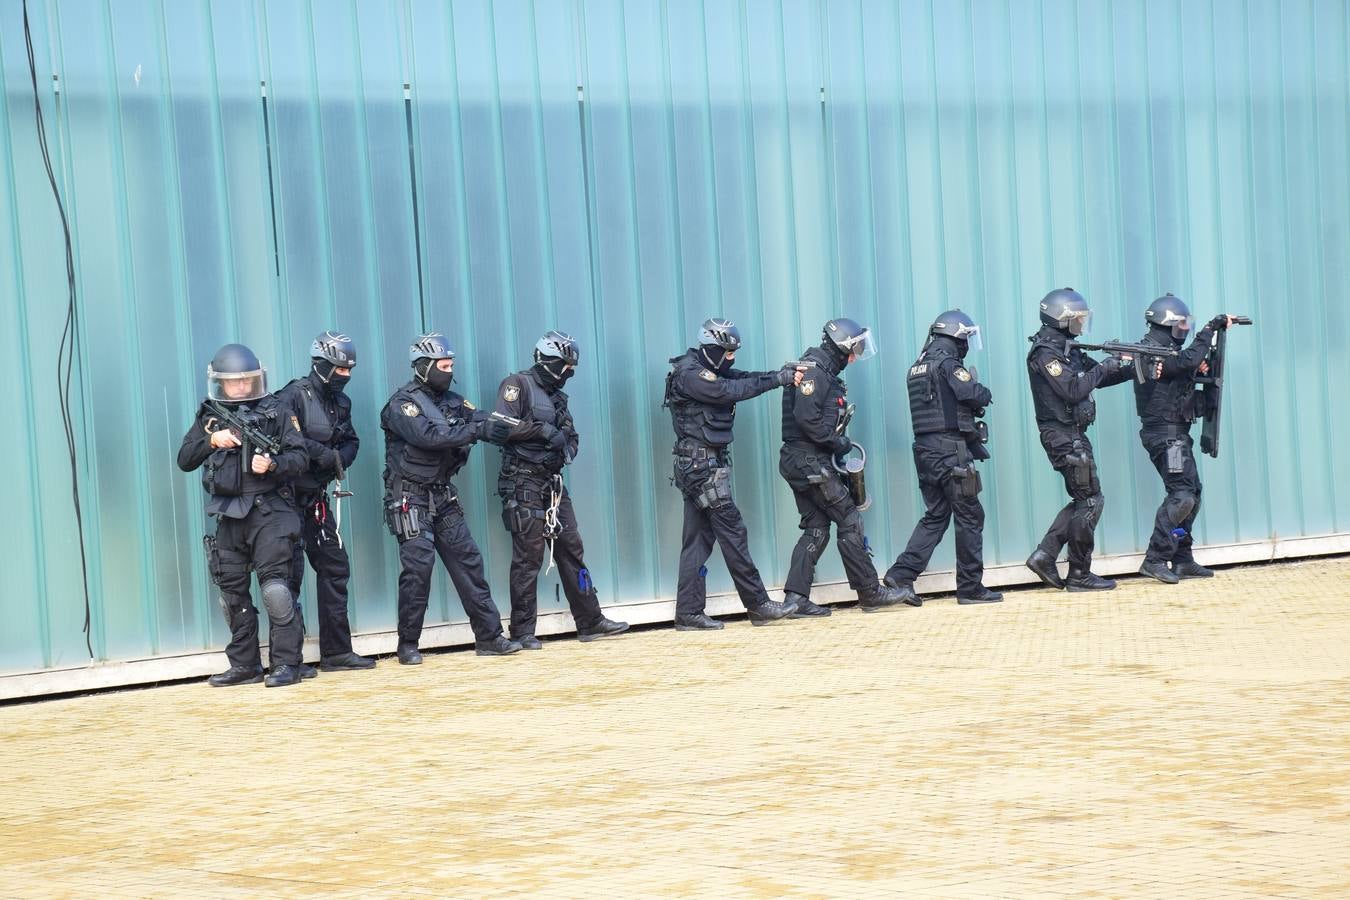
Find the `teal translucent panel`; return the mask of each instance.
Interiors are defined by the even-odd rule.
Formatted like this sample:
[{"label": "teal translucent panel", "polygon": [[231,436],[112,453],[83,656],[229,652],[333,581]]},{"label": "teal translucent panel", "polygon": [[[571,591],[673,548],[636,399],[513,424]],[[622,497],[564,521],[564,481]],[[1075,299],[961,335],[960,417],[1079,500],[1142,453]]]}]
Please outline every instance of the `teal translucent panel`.
[{"label": "teal translucent panel", "polygon": [[[1078,287],[1096,306],[1094,338],[1140,336],[1145,304],[1167,290],[1186,298],[1202,320],[1223,310],[1252,314],[1258,325],[1233,334],[1223,457],[1201,462],[1206,487],[1198,534],[1208,544],[1346,532],[1350,482],[1335,389],[1350,380],[1350,62],[1348,9],[1339,0],[924,2],[569,0],[339,0],[335,2],[30,0],[39,86],[55,170],[70,213],[81,302],[73,400],[91,588],[91,642],[100,660],[219,648],[226,639],[200,552],[203,497],[196,476],[177,472],[173,456],[203,390],[204,365],[218,345],[240,339],[259,351],[275,388],[306,371],[312,335],[336,327],[357,339],[361,357],[350,390],[362,443],[345,518],[353,562],[352,617],[358,631],[389,630],[394,620],[397,551],[381,520],[379,407],[408,374],[406,344],[421,330],[444,331],[458,350],[457,387],[488,407],[503,376],[528,364],[535,339],[555,326],[582,340],[582,370],[569,386],[583,448],[568,476],[596,580],[606,602],[637,602],[673,594],[681,523],[681,497],[668,483],[672,430],[660,400],[667,359],[687,348],[704,317],[731,316],[744,330],[743,368],[773,368],[817,342],[825,319],[847,314],[875,328],[883,354],[846,373],[877,503],[865,518],[880,563],[898,553],[922,507],[914,479],[903,375],[937,312],[961,306],[985,325],[986,349],[970,360],[994,389],[992,462],[985,467],[986,561],[1020,562],[1064,499],[1032,426],[1024,360],[1039,298],[1054,286]],[[37,148],[19,2],[0,5],[0,403],[17,428],[0,446],[6,516],[0,523],[0,667],[42,668],[85,661],[84,608],[54,358],[65,313],[63,241]],[[741,407],[734,454],[736,490],[766,582],[780,584],[797,530],[795,507],[776,470],[781,408],[776,392]],[[1108,507],[1098,538],[1107,554],[1140,550],[1162,491],[1138,440],[1131,387],[1102,391],[1094,431]],[[510,549],[495,491],[498,451],[479,446],[458,485],[503,610]],[[457,622],[463,611],[439,575],[429,618]],[[731,582],[715,557],[707,587],[727,591]],[[541,607],[556,608],[554,575],[541,579]],[[842,578],[832,551],[817,577]],[[947,545],[932,567],[952,566]]]}]

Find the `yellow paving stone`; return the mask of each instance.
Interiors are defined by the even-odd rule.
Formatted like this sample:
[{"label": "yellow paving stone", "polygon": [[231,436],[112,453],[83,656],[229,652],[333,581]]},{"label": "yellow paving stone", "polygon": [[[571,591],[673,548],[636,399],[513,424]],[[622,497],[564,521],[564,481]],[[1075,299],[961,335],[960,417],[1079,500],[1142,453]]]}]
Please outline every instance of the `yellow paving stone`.
[{"label": "yellow paving stone", "polygon": [[547,641],[544,651],[488,660],[465,653],[428,654],[420,669],[384,660],[374,672],[330,673],[297,687],[212,689],[201,683],[0,707],[0,896],[279,896],[782,897],[1332,897],[1350,894],[1350,558],[1223,570],[1216,579],[1169,587],[1135,578],[1104,595],[1018,590],[999,606],[959,608],[948,595],[919,608],[869,615],[842,608],[831,618],[755,629],[742,621],[712,635],[649,629],[607,642]]}]

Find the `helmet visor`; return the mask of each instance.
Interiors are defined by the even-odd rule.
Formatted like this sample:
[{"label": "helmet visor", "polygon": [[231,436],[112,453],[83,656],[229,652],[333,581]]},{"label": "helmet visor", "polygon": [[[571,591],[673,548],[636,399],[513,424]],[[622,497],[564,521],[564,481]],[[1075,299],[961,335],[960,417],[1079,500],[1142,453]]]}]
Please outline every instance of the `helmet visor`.
[{"label": "helmet visor", "polygon": [[975,351],[979,351],[983,349],[982,335],[981,328],[976,325],[966,325],[962,324],[957,327],[955,336],[957,339],[966,341],[968,350]]},{"label": "helmet visor", "polygon": [[1183,340],[1193,327],[1193,316],[1187,315],[1181,315],[1172,311],[1167,311],[1159,324],[1165,327],[1170,327],[1173,339]]},{"label": "helmet visor", "polygon": [[851,360],[855,362],[867,359],[877,354],[878,350],[875,339],[869,329],[863,329],[860,333],[851,338],[845,339],[839,342],[840,347],[849,351]]},{"label": "helmet visor", "polygon": [[208,398],[222,403],[241,403],[250,402],[261,398],[267,393],[266,384],[266,369],[262,368],[246,372],[217,372],[208,366]]},{"label": "helmet visor", "polygon": [[1092,315],[1090,310],[1066,310],[1060,317],[1059,321],[1062,327],[1068,330],[1070,334],[1077,336],[1089,333]]}]

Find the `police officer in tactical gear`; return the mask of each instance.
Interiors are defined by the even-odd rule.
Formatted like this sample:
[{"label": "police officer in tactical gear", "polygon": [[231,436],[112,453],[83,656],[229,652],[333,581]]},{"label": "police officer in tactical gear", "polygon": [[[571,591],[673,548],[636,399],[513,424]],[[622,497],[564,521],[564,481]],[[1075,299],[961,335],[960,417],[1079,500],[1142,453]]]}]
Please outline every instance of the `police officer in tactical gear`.
[{"label": "police officer in tactical gear", "polygon": [[340,480],[357,455],[360,441],[351,423],[351,402],[344,392],[356,362],[356,350],[350,336],[325,330],[311,344],[311,370],[306,376],[291,381],[276,394],[299,420],[309,460],[308,468],[293,480],[302,527],[303,542],[295,548],[290,585],[292,593],[298,598],[304,574],[306,555],[315,572],[320,643],[320,666],[327,671],[374,668],[376,660],[353,653],[348,611],[349,559],[338,530],[338,522],[327,487],[335,478]]},{"label": "police officer in tactical gear", "polygon": [[907,597],[914,596],[913,582],[925,568],[953,518],[956,524],[957,600],[962,605],[999,602],[1002,595],[983,586],[982,539],[984,512],[978,496],[983,486],[974,462],[991,458],[984,444],[984,423],[976,421],[992,401],[992,393],[963,362],[969,350],[983,349],[980,329],[967,314],[958,309],[941,313],[933,323],[922,352],[908,372],[907,387],[914,434],[913,454],[926,510],[913,531],[906,548],[886,574],[885,583],[901,590]]},{"label": "police officer in tactical gear", "polygon": [[[1099,362],[1074,345],[1075,339],[1088,331],[1092,314],[1083,296],[1069,287],[1052,291],[1040,302],[1041,329],[1028,339],[1033,343],[1026,361],[1041,442],[1053,467],[1063,476],[1070,501],[1059,513],[1025,565],[1047,585],[1072,591],[1111,590],[1116,582],[1093,574],[1090,570],[1095,528],[1102,514],[1104,502],[1091,443],[1085,432],[1097,414],[1092,394],[1095,388],[1123,383],[1134,378],[1133,359],[1124,355]],[[1058,553],[1067,543],[1069,565],[1067,578],[1061,578],[1056,568]]]},{"label": "police officer in tactical gear", "polygon": [[1195,378],[1209,373],[1207,359],[1215,331],[1226,329],[1232,322],[1230,315],[1218,315],[1203,327],[1186,348],[1182,349],[1194,319],[1184,301],[1169,293],[1151,303],[1144,316],[1150,330],[1139,342],[1181,352],[1175,356],[1163,357],[1157,376],[1135,384],[1136,408],[1141,421],[1140,440],[1164,483],[1166,496],[1156,512],[1154,528],[1140,573],[1172,585],[1187,577],[1213,577],[1213,571],[1196,563],[1192,554],[1192,531],[1200,506],[1201,490],[1190,431],[1197,414],[1198,395]]},{"label": "police officer in tactical gear", "polygon": [[681,631],[722,629],[724,624],[706,615],[706,564],[715,544],[720,545],[729,572],[752,623],[759,626],[796,613],[796,605],[771,600],[749,552],[747,529],[732,496],[730,450],[737,403],[801,380],[803,374],[790,365],[776,371],[750,372],[732,368],[742,341],[739,330],[729,319],[707,319],[699,331],[698,346],[670,359],[672,371],[667,375],[664,404],[671,412],[675,434],[673,483],[684,496],[683,530],[676,600],[675,628]]},{"label": "police officer in tactical gear", "polygon": [[826,322],[820,346],[807,349],[800,359],[809,365],[799,385],[785,387],[782,404],[782,445],[779,470],[793,491],[800,516],[802,535],[793,550],[785,591],[785,603],[798,606],[792,618],[829,616],[829,608],[812,603],[809,598],[816,565],[829,540],[831,522],[838,528],[838,547],[850,587],[857,592],[863,612],[872,612],[904,601],[917,606],[917,600],[879,582],[865,538],[862,516],[834,463],[852,448],[846,429],[854,408],[846,400],[847,388],[840,375],[847,364],[873,356],[877,350],[869,329],[846,317]]},{"label": "police officer in tactical gear", "polygon": [[[294,549],[300,540],[300,526],[289,481],[305,470],[308,461],[299,425],[284,404],[266,390],[266,372],[250,349],[240,344],[228,344],[218,351],[207,368],[208,392],[180,446],[176,463],[186,473],[203,467],[203,485],[210,496],[205,512],[217,519],[215,535],[206,539],[211,578],[220,591],[219,602],[232,633],[226,652],[230,668],[208,679],[214,687],[264,681],[258,637],[257,611],[250,595],[250,571],[256,571],[269,623],[271,673],[264,680],[268,687],[296,684],[301,678],[303,624],[288,582]],[[249,439],[249,429],[280,443],[280,452],[272,455]],[[232,430],[211,402],[241,422],[244,431]]]},{"label": "police officer in tactical gear", "polygon": [[419,665],[423,659],[418,649],[436,556],[440,556],[460,598],[474,634],[476,653],[482,657],[517,653],[522,647],[503,636],[500,617],[485,577],[481,554],[468,528],[452,478],[466,463],[473,443],[484,439],[501,442],[510,430],[503,423],[491,421],[451,387],[455,354],[444,336],[434,332],[417,337],[409,349],[414,378],[394,392],[380,414],[386,441],[386,464],[384,472],[386,523],[399,543],[400,574],[398,592],[398,658],[401,665]]},{"label": "police officer in tactical gear", "polygon": [[503,446],[498,491],[503,500],[503,521],[512,538],[513,552],[510,570],[511,638],[526,650],[543,649],[536,635],[538,575],[545,556],[551,553],[581,641],[588,642],[628,631],[629,624],[608,619],[603,613],[586,563],[573,505],[562,476],[563,468],[575,459],[580,442],[563,388],[579,364],[579,347],[574,338],[557,330],[548,332],[534,345],[533,366],[504,378],[498,390],[495,413],[521,421]]}]

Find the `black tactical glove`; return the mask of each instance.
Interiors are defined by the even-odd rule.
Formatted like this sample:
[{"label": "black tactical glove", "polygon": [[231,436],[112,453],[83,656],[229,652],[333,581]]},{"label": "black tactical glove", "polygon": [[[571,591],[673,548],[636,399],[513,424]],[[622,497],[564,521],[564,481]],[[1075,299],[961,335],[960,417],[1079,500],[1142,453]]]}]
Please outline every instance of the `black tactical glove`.
[{"label": "black tactical glove", "polygon": [[339,450],[334,447],[331,452],[328,462],[328,466],[338,481],[345,480],[345,470]]},{"label": "black tactical glove", "polygon": [[783,367],[774,374],[775,380],[778,386],[782,387],[792,384],[796,376],[797,371],[795,367],[789,365]]},{"label": "black tactical glove", "polygon": [[480,427],[480,440],[484,440],[497,445],[501,445],[507,442],[512,433],[513,429],[509,423],[499,418],[489,417],[479,423]]},{"label": "black tactical glove", "polygon": [[852,442],[846,435],[836,435],[833,439],[831,448],[836,457],[844,457],[852,448]]},{"label": "black tactical glove", "polygon": [[1228,318],[1227,314],[1220,314],[1209,321],[1208,325],[1211,329],[1220,330],[1220,331],[1225,330],[1228,326]]},{"label": "black tactical glove", "polygon": [[545,423],[541,428],[540,436],[547,442],[549,450],[557,452],[562,451],[566,446],[566,435],[559,429],[552,425]]}]

